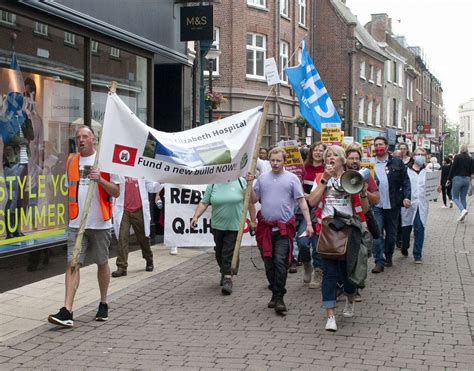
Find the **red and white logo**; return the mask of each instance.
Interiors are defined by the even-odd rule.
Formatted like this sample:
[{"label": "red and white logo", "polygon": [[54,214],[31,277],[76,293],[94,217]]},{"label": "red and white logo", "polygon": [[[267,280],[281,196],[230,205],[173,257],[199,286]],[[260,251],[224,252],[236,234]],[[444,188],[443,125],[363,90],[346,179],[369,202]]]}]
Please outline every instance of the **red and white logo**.
[{"label": "red and white logo", "polygon": [[135,148],[130,147],[117,144],[116,144],[114,148],[113,159],[112,157],[112,162],[117,163],[122,165],[133,166],[134,166],[137,152],[137,149]]}]

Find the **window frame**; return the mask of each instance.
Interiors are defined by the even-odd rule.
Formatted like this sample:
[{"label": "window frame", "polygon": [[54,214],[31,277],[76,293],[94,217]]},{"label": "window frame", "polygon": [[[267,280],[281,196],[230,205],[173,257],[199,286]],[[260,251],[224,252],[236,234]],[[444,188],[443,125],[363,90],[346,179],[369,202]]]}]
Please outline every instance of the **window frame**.
[{"label": "window frame", "polygon": [[110,46],[110,51],[109,55],[112,59],[113,58],[119,59],[120,57],[120,49],[112,46]]},{"label": "window frame", "polygon": [[379,103],[376,104],[375,117],[375,126],[377,127],[381,127],[381,104]]},{"label": "window frame", "polygon": [[306,0],[298,0],[298,24],[301,26],[306,27],[306,9],[307,5]]},{"label": "window frame", "polygon": [[[266,47],[267,49],[267,36],[262,34],[250,32],[246,34],[247,38],[250,34],[252,37],[252,45],[249,45],[246,40],[246,52],[245,56],[247,61],[247,56],[249,51],[252,51],[253,55],[252,64],[253,62],[253,74],[249,74],[247,71],[247,62],[246,65],[246,77],[254,79],[265,80],[264,65],[264,61],[266,58],[267,52]],[[257,74],[257,52],[263,52],[262,65],[262,75]],[[262,37],[262,41],[263,46],[258,48],[256,41],[258,36]]]},{"label": "window frame", "polygon": [[369,65],[369,83],[375,84],[374,83],[374,65],[370,64]]},{"label": "window frame", "polygon": [[16,26],[16,14],[2,9],[0,9],[0,24],[3,24],[11,26]]},{"label": "window frame", "polygon": [[49,36],[49,29],[48,25],[41,22],[39,22],[35,21],[35,23],[34,34],[42,36]]},{"label": "window frame", "polygon": [[382,69],[378,69],[376,75],[376,85],[378,86],[382,86]]},{"label": "window frame", "polygon": [[369,126],[373,126],[372,115],[373,117],[373,100],[368,100],[367,109],[367,125]]},{"label": "window frame", "polygon": [[[267,9],[266,2],[266,0],[247,0],[246,3],[249,6],[258,8],[263,9]],[[264,4],[261,4],[262,3]]]},{"label": "window frame", "polygon": [[[280,80],[284,83],[288,84],[288,77],[284,70],[284,68],[288,66],[289,60],[289,43],[283,40],[280,40],[279,56],[280,72]],[[283,53],[284,49],[285,46],[286,48],[286,54]]]},{"label": "window frame", "polygon": [[287,17],[289,17],[289,0],[280,0],[280,7],[279,12],[280,16]]},{"label": "window frame", "polygon": [[364,80],[366,80],[366,67],[365,60],[361,60],[359,64],[359,77]]},{"label": "window frame", "polygon": [[67,45],[75,46],[76,44],[75,34],[67,31],[65,31],[64,34],[64,43]]},{"label": "window frame", "polygon": [[365,113],[365,97],[361,97],[359,101],[358,119],[358,122],[361,123],[365,123],[364,119]]}]

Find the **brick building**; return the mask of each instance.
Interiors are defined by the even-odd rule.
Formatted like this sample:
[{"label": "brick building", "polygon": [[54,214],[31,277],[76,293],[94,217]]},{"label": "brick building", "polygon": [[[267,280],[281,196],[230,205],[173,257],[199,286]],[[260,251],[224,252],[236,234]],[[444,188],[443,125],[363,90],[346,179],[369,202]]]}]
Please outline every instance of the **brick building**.
[{"label": "brick building", "polygon": [[[295,117],[299,115],[297,98],[293,96],[283,69],[288,64],[292,66],[298,63],[298,55],[301,48],[300,42],[308,35],[308,48],[311,52],[310,27],[313,23],[311,17],[311,0],[243,0],[241,1],[214,2],[214,42],[213,47],[221,52],[215,63],[212,76],[213,90],[222,93],[228,101],[214,112],[214,118],[228,116],[261,105],[267,97],[270,106],[266,131],[263,141],[263,146],[269,146],[283,138],[306,138],[306,130],[297,126],[294,122]],[[267,85],[264,74],[264,59],[274,57],[283,81],[273,89]]]}]

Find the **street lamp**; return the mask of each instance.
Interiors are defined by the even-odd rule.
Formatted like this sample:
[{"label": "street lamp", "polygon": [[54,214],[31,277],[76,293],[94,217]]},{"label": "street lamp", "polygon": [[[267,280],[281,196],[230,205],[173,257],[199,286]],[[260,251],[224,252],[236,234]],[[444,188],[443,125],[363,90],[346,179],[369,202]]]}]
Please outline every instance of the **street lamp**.
[{"label": "street lamp", "polygon": [[[213,90],[212,83],[213,79],[212,77],[215,64],[215,60],[218,58],[221,53],[221,51],[213,48],[211,48],[207,53],[205,57],[208,61],[209,81],[209,91],[212,96]],[[212,114],[213,108],[211,103],[209,106],[209,122],[212,122]]]}]

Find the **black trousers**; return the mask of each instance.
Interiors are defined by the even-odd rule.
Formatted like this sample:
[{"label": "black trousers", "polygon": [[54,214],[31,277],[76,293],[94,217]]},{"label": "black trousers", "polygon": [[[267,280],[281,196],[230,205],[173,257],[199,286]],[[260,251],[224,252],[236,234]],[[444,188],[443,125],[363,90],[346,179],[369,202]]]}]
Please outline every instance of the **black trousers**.
[{"label": "black trousers", "polygon": [[238,231],[225,231],[221,230],[213,229],[213,233],[215,245],[215,254],[216,260],[220,268],[221,275],[231,275],[231,265],[234,252],[235,245],[237,237]]},{"label": "black trousers", "polygon": [[272,233],[272,257],[264,257],[263,259],[265,267],[266,276],[268,280],[273,293],[275,296],[282,297],[287,293],[286,285],[289,263],[288,261],[289,257],[289,240],[287,236],[281,236],[278,230]]}]

